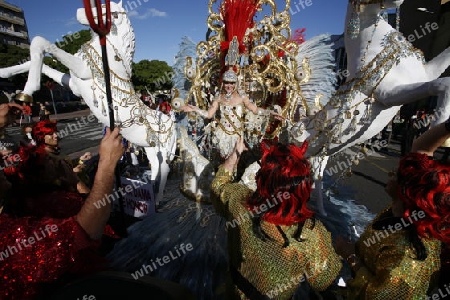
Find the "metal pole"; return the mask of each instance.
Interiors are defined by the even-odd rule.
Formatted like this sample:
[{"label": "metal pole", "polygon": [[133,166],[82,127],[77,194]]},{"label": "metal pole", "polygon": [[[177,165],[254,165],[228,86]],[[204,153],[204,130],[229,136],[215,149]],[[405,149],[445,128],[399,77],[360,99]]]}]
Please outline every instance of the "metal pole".
[{"label": "metal pole", "polygon": [[[114,112],[112,102],[109,67],[106,44],[107,40],[106,37],[109,33],[111,28],[111,21],[110,0],[105,0],[105,23],[103,20],[102,4],[101,0],[83,0],[86,14],[91,28],[98,34],[102,53],[102,60],[105,79],[105,85],[107,100],[109,114],[110,128],[112,131],[114,128]],[[121,235],[125,237],[127,236],[124,207],[124,202],[122,194],[119,192],[119,203],[121,215],[122,229]],[[115,170],[116,188],[119,189],[121,185],[121,176],[119,167],[117,165]],[[97,24],[95,21],[92,8],[95,8],[97,13]]]},{"label": "metal pole", "polygon": [[52,100],[54,110],[55,116],[56,118],[57,116],[57,112],[54,100],[53,92],[50,88],[50,92]]}]

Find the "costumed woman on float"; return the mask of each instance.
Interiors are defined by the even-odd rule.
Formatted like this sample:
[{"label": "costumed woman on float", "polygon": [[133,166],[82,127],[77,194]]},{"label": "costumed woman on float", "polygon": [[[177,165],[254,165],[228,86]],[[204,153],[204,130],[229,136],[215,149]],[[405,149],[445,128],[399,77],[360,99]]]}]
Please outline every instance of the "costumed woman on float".
[{"label": "costumed woman on float", "polygon": [[227,158],[233,149],[238,139],[244,132],[244,116],[246,108],[254,114],[262,116],[273,116],[279,120],[284,120],[283,116],[273,111],[260,108],[248,98],[244,91],[238,89],[238,76],[231,68],[222,75],[222,84],[224,88],[225,94],[222,93],[217,96],[208,110],[203,110],[193,105],[187,105],[180,108],[185,112],[194,112],[207,119],[213,118],[218,110],[220,110],[220,118],[214,131],[215,143],[218,147],[223,158]]}]

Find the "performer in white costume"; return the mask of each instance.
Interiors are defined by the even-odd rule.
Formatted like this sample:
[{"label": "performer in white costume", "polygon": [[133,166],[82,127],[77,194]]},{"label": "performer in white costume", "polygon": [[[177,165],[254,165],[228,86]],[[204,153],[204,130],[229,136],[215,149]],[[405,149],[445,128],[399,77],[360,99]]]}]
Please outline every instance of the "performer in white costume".
[{"label": "performer in white costume", "polygon": [[185,112],[195,112],[205,118],[209,119],[213,118],[218,110],[220,111],[220,118],[216,123],[213,141],[218,147],[223,158],[227,158],[233,150],[237,140],[244,132],[244,115],[247,109],[254,114],[262,116],[273,116],[279,120],[283,120],[284,117],[273,111],[260,108],[250,100],[243,90],[238,90],[238,76],[231,68],[222,75],[222,83],[224,92],[217,96],[208,110],[203,110],[193,105],[186,105],[180,108]]}]

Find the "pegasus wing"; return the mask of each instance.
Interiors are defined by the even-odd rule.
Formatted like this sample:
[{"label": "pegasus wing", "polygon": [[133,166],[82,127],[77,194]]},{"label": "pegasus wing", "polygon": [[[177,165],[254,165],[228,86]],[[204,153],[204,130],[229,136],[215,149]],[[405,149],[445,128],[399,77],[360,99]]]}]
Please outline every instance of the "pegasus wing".
[{"label": "pegasus wing", "polygon": [[296,59],[298,65],[297,76],[300,81],[300,86],[308,107],[307,111],[311,113],[315,110],[319,110],[322,106],[326,104],[336,89],[337,79],[335,68],[335,62],[333,45],[330,34],[323,34],[314,37],[300,44],[298,53]]},{"label": "pegasus wing", "polygon": [[190,81],[186,78],[185,69],[187,62],[189,56],[195,61],[196,53],[196,46],[194,42],[188,37],[184,36],[181,41],[179,50],[175,57],[175,62],[172,68],[173,70],[173,76],[172,78],[173,88],[177,90],[179,94],[175,96],[186,100],[186,97],[190,88]]}]

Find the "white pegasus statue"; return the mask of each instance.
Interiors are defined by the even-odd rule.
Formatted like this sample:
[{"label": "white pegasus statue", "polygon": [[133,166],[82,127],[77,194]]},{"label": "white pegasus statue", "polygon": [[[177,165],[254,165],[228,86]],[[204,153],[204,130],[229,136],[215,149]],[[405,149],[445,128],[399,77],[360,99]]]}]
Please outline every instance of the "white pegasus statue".
[{"label": "white pegasus statue", "polygon": [[[450,47],[431,61],[426,62],[421,52],[413,47],[403,36],[381,17],[381,8],[399,8],[403,0],[358,1],[349,0],[346,20],[345,47],[347,52],[348,70],[349,75],[346,81],[318,113],[296,124],[291,130],[291,136],[298,142],[309,141],[308,155],[311,159],[314,170],[315,185],[319,202],[322,203],[321,179],[330,156],[356,144],[366,141],[381,131],[392,119],[403,105],[434,95],[438,96],[438,105],[433,125],[445,121],[450,114],[450,78],[438,78],[450,64]],[[321,212],[325,214],[323,205],[319,205]]]},{"label": "white pegasus statue", "polygon": [[[131,66],[135,49],[135,39],[134,32],[121,1],[117,3],[111,1],[112,27],[111,31],[107,36],[107,51],[110,70],[111,86],[115,122],[121,127],[121,134],[134,145],[144,147],[152,169],[151,179],[156,183],[156,203],[158,204],[162,198],[164,189],[169,171],[169,164],[174,157],[176,146],[176,135],[174,123],[169,116],[149,108],[142,102],[136,94],[131,80],[132,70]],[[32,94],[40,88],[41,71],[56,82],[70,88],[75,95],[83,98],[93,113],[105,126],[109,126],[109,120],[99,36],[92,31],[92,39],[83,45],[79,51],[73,55],[65,52],[44,38],[37,36],[31,41],[30,52],[31,61],[11,67],[0,69],[0,77],[5,78],[21,73],[29,72],[28,79],[20,98],[25,101],[32,101]],[[43,64],[43,59],[46,52],[63,64],[70,70],[70,74],[64,74]],[[77,19],[81,24],[89,26],[84,7],[77,10]]]}]

